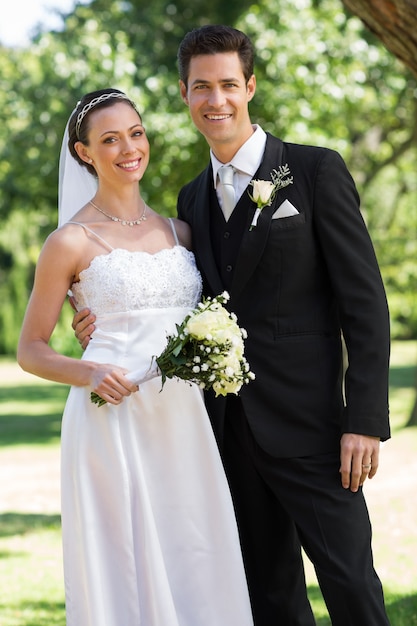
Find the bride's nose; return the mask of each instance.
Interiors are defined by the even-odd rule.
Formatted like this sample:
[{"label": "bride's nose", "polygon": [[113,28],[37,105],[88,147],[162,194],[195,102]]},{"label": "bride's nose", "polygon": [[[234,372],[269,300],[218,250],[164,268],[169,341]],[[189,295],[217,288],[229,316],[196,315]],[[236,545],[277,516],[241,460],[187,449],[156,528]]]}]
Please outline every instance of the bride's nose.
[{"label": "bride's nose", "polygon": [[130,154],[135,152],[137,148],[134,142],[129,138],[128,138],[123,141],[122,150],[123,154]]}]

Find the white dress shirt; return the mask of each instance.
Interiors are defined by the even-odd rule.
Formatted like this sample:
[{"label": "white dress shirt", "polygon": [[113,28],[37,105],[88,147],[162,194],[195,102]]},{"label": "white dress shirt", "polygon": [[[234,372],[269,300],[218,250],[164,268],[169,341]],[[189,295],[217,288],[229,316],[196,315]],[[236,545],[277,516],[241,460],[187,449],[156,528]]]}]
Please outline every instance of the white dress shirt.
[{"label": "white dress shirt", "polygon": [[253,126],[254,132],[246,142],[241,147],[229,163],[221,163],[210,150],[210,155],[213,172],[213,180],[220,206],[222,206],[222,200],[220,192],[220,187],[218,179],[218,170],[223,165],[231,164],[235,168],[234,183],[236,202],[238,201],[259,167],[264,153],[266,141],[266,134],[260,126],[256,124]]}]

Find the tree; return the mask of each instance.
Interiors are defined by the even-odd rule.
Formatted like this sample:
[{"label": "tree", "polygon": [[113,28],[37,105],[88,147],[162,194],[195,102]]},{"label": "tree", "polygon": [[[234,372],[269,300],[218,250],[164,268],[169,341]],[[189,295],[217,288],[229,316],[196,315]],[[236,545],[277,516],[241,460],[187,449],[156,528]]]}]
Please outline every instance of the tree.
[{"label": "tree", "polygon": [[190,123],[188,111],[179,97],[175,52],[184,33],[199,24],[222,21],[235,25],[250,34],[256,48],[257,95],[251,103],[252,119],[287,141],[325,145],[341,152],[356,179],[362,198],[362,206],[377,249],[389,295],[395,337],[417,337],[417,313],[411,302],[417,251],[408,235],[417,225],[414,198],[416,187],[414,160],[416,118],[415,97],[416,79],[355,17],[348,17],[339,0],[280,0],[278,14],[276,0],[229,0],[226,14],[223,0],[208,3],[204,0],[156,0],[145,5],[137,0],[95,0],[90,4],[78,4],[66,18],[63,32],[40,33],[27,50],[0,50],[0,256],[0,352],[13,353],[41,242],[56,225],[56,209],[59,147],[66,119],[82,93],[109,85],[126,91],[138,102],[151,143],[151,163],[141,189],[149,205],[167,215],[175,214],[178,188],[205,167],[208,157],[207,144]]},{"label": "tree", "polygon": [[363,21],[366,25],[384,44],[394,55],[405,63],[417,77],[417,0],[342,0],[343,4]]},{"label": "tree", "polygon": [[[0,231],[0,352],[13,354],[32,282],[34,269],[42,243],[57,223],[57,189],[59,148],[66,120],[82,93],[110,85],[126,91],[137,101],[144,118],[152,144],[152,159],[143,193],[149,204],[169,216],[175,213],[179,173],[184,176],[191,157],[190,146],[196,141],[188,119],[188,113],[179,98],[175,57],[178,43],[185,31],[205,22],[234,21],[250,0],[230,0],[225,8],[223,0],[214,0],[207,6],[204,0],[168,2],[164,0],[154,0],[144,6],[141,1],[94,0],[90,4],[78,3],[70,14],[62,14],[64,30],[56,32],[38,31],[28,49],[0,48],[0,213],[2,224]],[[71,353],[75,344],[68,338],[69,310],[61,325],[65,332],[58,331],[52,342],[55,348]]]},{"label": "tree", "polygon": [[[417,0],[342,0],[345,6],[358,16],[375,35],[380,38],[388,50],[405,63],[417,77]],[[415,400],[410,415],[407,426],[417,426],[417,375],[415,385]],[[413,142],[417,143],[416,131],[414,133]],[[414,284],[414,294],[417,289]],[[413,301],[415,306],[415,295]],[[414,267],[416,262],[414,259]]]}]

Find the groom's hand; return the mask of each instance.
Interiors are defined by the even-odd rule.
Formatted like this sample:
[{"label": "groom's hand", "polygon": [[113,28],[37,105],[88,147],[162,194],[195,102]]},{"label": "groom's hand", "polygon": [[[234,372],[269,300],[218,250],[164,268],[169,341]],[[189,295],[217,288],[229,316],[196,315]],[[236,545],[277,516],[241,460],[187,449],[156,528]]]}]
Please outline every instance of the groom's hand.
[{"label": "groom's hand", "polygon": [[341,439],[341,461],[340,470],[343,488],[356,492],[362,486],[367,478],[373,478],[377,471],[379,463],[380,438],[350,433],[344,433]]},{"label": "groom's hand", "polygon": [[87,308],[85,308],[75,314],[72,323],[72,327],[75,332],[75,336],[80,344],[83,350],[85,350],[88,344],[95,329],[94,323],[97,317]]}]

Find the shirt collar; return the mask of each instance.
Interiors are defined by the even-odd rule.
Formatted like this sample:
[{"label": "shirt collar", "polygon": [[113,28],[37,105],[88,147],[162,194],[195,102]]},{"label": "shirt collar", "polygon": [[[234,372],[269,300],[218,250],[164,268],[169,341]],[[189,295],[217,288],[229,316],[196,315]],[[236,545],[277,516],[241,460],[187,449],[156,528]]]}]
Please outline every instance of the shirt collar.
[{"label": "shirt collar", "polygon": [[[252,178],[258,169],[262,159],[266,142],[266,134],[260,126],[256,124],[253,126],[254,132],[235,154],[230,162],[226,164],[231,164],[238,171]],[[214,187],[216,187],[217,181],[217,174],[220,167],[225,164],[220,162],[210,149],[210,155],[213,172]]]}]

